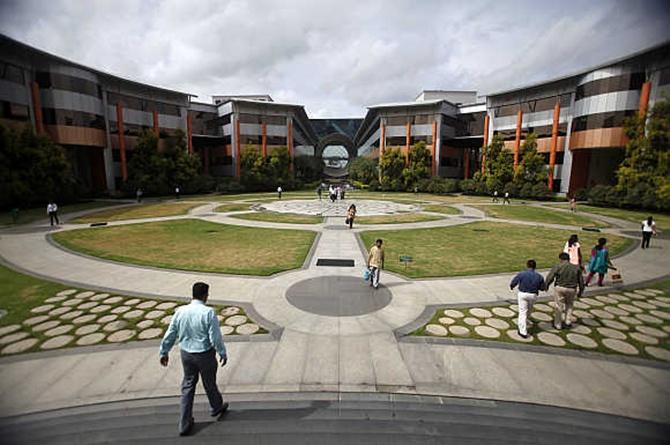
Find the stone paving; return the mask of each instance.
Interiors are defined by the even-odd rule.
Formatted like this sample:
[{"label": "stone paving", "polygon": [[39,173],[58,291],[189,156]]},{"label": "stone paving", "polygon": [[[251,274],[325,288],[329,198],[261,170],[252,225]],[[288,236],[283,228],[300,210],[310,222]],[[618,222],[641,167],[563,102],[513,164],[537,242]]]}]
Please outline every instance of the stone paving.
[{"label": "stone paving", "polygon": [[412,204],[404,204],[392,201],[366,200],[339,200],[334,203],[326,199],[321,200],[283,200],[266,203],[260,205],[261,209],[282,213],[293,213],[311,215],[336,216],[345,216],[348,208],[352,203],[356,205],[357,211],[357,216],[387,215],[405,212],[415,212],[420,211],[420,207]]},{"label": "stone paving", "polygon": [[529,338],[521,338],[517,332],[518,310],[517,304],[471,307],[453,307],[437,309],[430,321],[411,334],[419,336],[463,338],[584,350],[631,356],[636,356],[670,362],[670,299],[663,291],[649,288],[630,292],[604,294],[580,298],[576,301],[570,329],[556,330],[553,325],[555,303],[551,301],[535,303],[529,316]]},{"label": "stone paving", "polygon": [[[32,316],[19,323],[0,328],[0,355],[6,355],[43,350],[57,349],[69,346],[87,346],[106,343],[123,343],[135,340],[161,339],[175,311],[183,302],[163,301],[121,296],[76,289],[66,289],[44,300],[44,304],[34,307],[30,311]],[[246,336],[269,332],[249,318],[241,307],[214,305],[223,335],[239,335]]]}]

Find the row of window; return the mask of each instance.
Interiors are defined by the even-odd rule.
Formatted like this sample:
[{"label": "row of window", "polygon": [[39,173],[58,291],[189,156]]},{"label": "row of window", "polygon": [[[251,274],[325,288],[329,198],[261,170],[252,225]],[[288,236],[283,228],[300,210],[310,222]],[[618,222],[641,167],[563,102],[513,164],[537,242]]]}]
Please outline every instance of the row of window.
[{"label": "row of window", "polygon": [[455,127],[456,131],[456,136],[480,136],[484,133],[484,128],[485,112],[480,112],[462,116],[459,120],[458,123]]},{"label": "row of window", "polygon": [[103,116],[91,113],[71,110],[48,108],[43,108],[42,111],[44,124],[49,125],[57,125],[94,128],[104,130],[105,128],[105,121]]},{"label": "row of window", "polygon": [[525,114],[530,113],[552,110],[558,101],[561,107],[562,108],[569,107],[571,100],[571,93],[557,95],[542,98],[525,101],[525,102],[509,104],[494,107],[494,117],[500,117],[516,115],[519,110]]},{"label": "row of window", "polygon": [[239,113],[239,119],[240,123],[255,124],[262,124],[264,123],[268,125],[286,125],[286,116],[267,115],[267,116],[255,114],[243,113]]},{"label": "row of window", "polygon": [[[407,141],[405,136],[396,136],[392,137],[387,137],[385,141],[385,147],[405,146]],[[433,141],[432,135],[420,135],[416,136],[411,136],[409,142],[410,146],[422,141],[426,143],[426,145],[431,145]]]},{"label": "row of window", "polygon": [[108,92],[107,97],[108,104],[115,106],[120,103],[122,107],[139,111],[152,112],[156,111],[160,114],[181,117],[181,110],[179,106],[132,96],[123,95],[118,93]]},{"label": "row of window", "polygon": [[645,75],[642,71],[637,73],[630,73],[618,76],[595,80],[578,86],[576,92],[576,101],[587,97],[613,92],[632,90],[639,90],[645,81]]},{"label": "row of window", "polygon": [[432,124],[434,120],[434,116],[431,114],[427,115],[400,116],[390,116],[386,118],[386,125],[391,126],[403,126],[407,124],[416,125]]},{"label": "row of window", "polygon": [[[240,135],[240,145],[258,145],[262,144],[262,135]],[[279,145],[287,146],[287,138],[283,136],[266,136],[266,145],[281,146]]]},{"label": "row of window", "polygon": [[670,66],[669,68],[665,68],[660,71],[659,80],[658,85],[660,86],[668,84],[670,84]]},{"label": "row of window", "polygon": [[221,134],[221,129],[220,125],[217,121],[218,117],[216,113],[204,112],[192,112],[192,130],[193,134],[217,136]]},{"label": "row of window", "polygon": [[[522,128],[521,133],[521,139],[525,138],[530,133],[535,133],[538,138],[552,137],[552,125],[545,125],[547,126],[527,127]],[[515,140],[516,136],[516,129],[510,129],[506,130],[498,130],[494,131],[494,135],[500,135],[504,141],[508,141]],[[567,132],[567,123],[561,123],[558,127],[558,136],[566,136]]]},{"label": "row of window", "polygon": [[626,118],[637,114],[637,111],[633,110],[629,110],[623,111],[601,113],[578,117],[573,120],[572,127],[573,132],[593,129],[619,127],[622,127]]},{"label": "row of window", "polygon": [[29,119],[29,110],[28,106],[6,101],[0,101],[0,118],[6,119],[13,120],[25,121]]},{"label": "row of window", "polygon": [[102,98],[102,89],[100,85],[94,82],[76,77],[59,73],[45,72],[36,72],[35,79],[40,88],[47,89],[55,89],[74,92],[91,96]]},{"label": "row of window", "polygon": [[19,84],[24,85],[24,78],[23,71],[20,67],[4,62],[0,61],[0,79]]}]

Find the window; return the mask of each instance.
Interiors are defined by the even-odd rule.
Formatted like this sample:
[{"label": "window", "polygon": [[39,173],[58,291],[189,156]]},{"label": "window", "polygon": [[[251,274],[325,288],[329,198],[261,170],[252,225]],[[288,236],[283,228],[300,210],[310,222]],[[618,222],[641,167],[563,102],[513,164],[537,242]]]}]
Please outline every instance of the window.
[{"label": "window", "polygon": [[7,81],[20,84],[24,84],[23,70],[20,68],[11,64],[3,62],[0,62],[0,78]]},{"label": "window", "polygon": [[520,108],[520,104],[511,104],[499,106],[494,108],[494,117],[500,117],[516,115]]},{"label": "window", "polygon": [[420,136],[414,136],[410,138],[410,144],[413,145],[419,142],[425,142],[427,146],[431,146],[432,144],[432,135],[422,135]]},{"label": "window", "polygon": [[239,116],[239,122],[241,123],[254,124],[260,124],[261,122],[261,117],[258,115],[251,114],[245,113],[240,113]]},{"label": "window", "polygon": [[433,115],[418,115],[413,117],[413,123],[419,125],[432,124],[433,120]]},{"label": "window", "polygon": [[40,88],[51,89],[55,89],[74,92],[91,96],[102,98],[102,91],[100,85],[94,82],[84,79],[58,73],[46,72],[36,72],[35,79]]},{"label": "window", "polygon": [[267,145],[282,146],[286,146],[287,144],[287,138],[282,136],[268,136],[266,137],[267,143]]},{"label": "window", "polygon": [[72,110],[57,109],[49,108],[43,108],[43,120],[46,125],[57,125],[81,127],[94,128],[104,130],[105,128],[105,124],[104,117],[100,115]]},{"label": "window", "polygon": [[138,97],[130,96],[111,92],[107,92],[108,104],[115,106],[120,103],[125,108],[154,113],[152,112],[157,111],[159,114],[177,116],[181,116],[181,111],[179,105],[168,104],[154,101]]},{"label": "window", "polygon": [[572,132],[592,129],[622,127],[626,118],[633,115],[637,114],[637,111],[633,110],[627,110],[629,111],[624,111],[601,113],[578,117],[573,120],[572,127]]},{"label": "window", "polygon": [[262,143],[261,139],[262,139],[261,135],[241,135],[240,138],[240,144],[243,145],[257,145]]},{"label": "window", "polygon": [[408,121],[408,117],[406,116],[388,116],[386,120],[386,125],[391,126],[402,126],[406,125]]},{"label": "window", "polygon": [[28,106],[18,104],[6,101],[0,101],[0,118],[12,120],[16,120],[23,121],[28,120],[29,116],[29,110]]},{"label": "window", "polygon": [[645,81],[645,73],[631,73],[624,75],[600,79],[585,83],[577,87],[576,94],[576,100],[580,100],[587,97],[613,92],[632,90],[639,90]]},{"label": "window", "polygon": [[268,125],[286,125],[286,117],[284,116],[263,116],[262,118],[262,122],[266,123]]},{"label": "window", "polygon": [[387,147],[394,146],[405,146],[406,144],[406,137],[404,136],[398,136],[394,137],[387,137],[386,140],[386,145]]}]

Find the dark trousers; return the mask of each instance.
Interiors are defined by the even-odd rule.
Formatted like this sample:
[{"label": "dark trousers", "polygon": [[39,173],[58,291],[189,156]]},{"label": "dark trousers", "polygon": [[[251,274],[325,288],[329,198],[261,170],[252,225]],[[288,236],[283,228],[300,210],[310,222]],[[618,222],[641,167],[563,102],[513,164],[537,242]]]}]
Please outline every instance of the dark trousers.
[{"label": "dark trousers", "polygon": [[49,212],[50,221],[50,225],[53,226],[54,224],[54,219],[56,224],[56,225],[60,225],[58,217],[57,212]]},{"label": "dark trousers", "polygon": [[652,232],[642,232],[642,243],[641,247],[644,249],[645,248],[649,248],[650,245],[650,241],[652,236]]},{"label": "dark trousers", "polygon": [[[604,273],[598,273],[598,286],[603,286],[603,282],[605,275]],[[588,285],[595,274],[595,272],[589,272],[586,279],[585,284]]]},{"label": "dark trousers", "polygon": [[216,376],[218,367],[214,348],[208,351],[200,353],[191,353],[181,350],[181,358],[183,367],[184,375],[181,388],[182,392],[181,399],[181,417],[179,427],[181,433],[189,428],[192,417],[192,410],[196,386],[200,376],[202,380],[211,408],[211,415],[221,410],[223,403],[222,397],[216,383]]}]

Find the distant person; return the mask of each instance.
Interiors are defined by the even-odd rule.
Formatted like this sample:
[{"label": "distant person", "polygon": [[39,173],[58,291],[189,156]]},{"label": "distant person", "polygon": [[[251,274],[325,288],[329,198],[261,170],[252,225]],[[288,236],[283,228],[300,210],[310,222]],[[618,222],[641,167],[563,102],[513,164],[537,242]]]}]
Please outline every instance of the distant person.
[{"label": "distant person", "polygon": [[169,364],[169,352],[177,339],[180,343],[181,357],[184,375],[181,386],[181,416],[179,424],[179,434],[183,436],[190,433],[194,424],[192,410],[196,386],[200,376],[210,404],[210,416],[220,419],[230,404],[224,403],[216,382],[217,364],[215,353],[218,352],[222,368],[227,362],[227,352],[222,337],[217,317],[213,309],[206,306],[209,293],[209,286],[202,282],[196,282],[192,288],[192,299],[190,304],[179,307],[176,311],[160,345],[160,364],[165,367]]},{"label": "distant person", "polygon": [[339,186],[337,187],[336,188],[336,200],[341,200],[341,196],[342,190],[340,186]]},{"label": "distant person", "polygon": [[345,197],[346,187],[342,187],[341,190],[341,200],[345,200]]},{"label": "distant person", "polygon": [[554,328],[559,330],[563,328],[570,328],[572,322],[571,318],[575,299],[582,294],[585,286],[582,273],[580,267],[570,262],[570,254],[563,252],[559,254],[560,262],[551,269],[545,281],[545,285],[547,290],[551,284],[555,282],[554,295]]},{"label": "distant person", "polygon": [[654,221],[652,216],[649,216],[646,220],[642,221],[641,225],[642,231],[642,246],[641,244],[642,249],[649,248],[652,235],[656,237],[656,225]]},{"label": "distant person", "polygon": [[320,201],[322,200],[322,188],[323,187],[319,186],[316,191],[317,191],[317,194]]},{"label": "distant person", "polygon": [[281,186],[278,186],[277,189],[278,199],[282,200],[282,194],[283,190]]},{"label": "distant person", "polygon": [[503,204],[510,204],[511,206],[510,196],[509,192],[505,192],[503,200]]},{"label": "distant person", "polygon": [[571,212],[575,213],[577,209],[577,204],[576,199],[574,196],[570,199],[569,203]]},{"label": "distant person", "polygon": [[180,188],[181,187],[177,186],[175,188],[175,197],[176,199],[180,199]]},{"label": "distant person", "polygon": [[347,224],[348,224],[350,229],[354,228],[353,227],[353,223],[356,216],[356,212],[357,210],[355,204],[352,203],[349,207],[347,211],[347,216],[345,222]]},{"label": "distant person", "polygon": [[138,203],[141,203],[142,199],[143,191],[141,188],[138,188],[136,192],[136,199]]},{"label": "distant person", "polygon": [[336,201],[337,197],[335,189],[333,185],[330,185],[329,190],[329,196],[332,203],[333,203]]},{"label": "distant person", "polygon": [[380,272],[384,267],[384,250],[382,246],[383,240],[378,238],[375,243],[371,248],[368,255],[367,262],[367,266],[371,273],[370,286],[372,286],[376,289],[378,288],[380,279]]},{"label": "distant person", "polygon": [[526,264],[527,269],[517,274],[512,280],[510,284],[510,289],[513,290],[518,284],[518,301],[519,311],[517,332],[523,338],[528,338],[527,325],[527,317],[539,295],[539,292],[545,289],[544,277],[535,271],[537,262],[533,259],[529,259]]},{"label": "distant person", "polygon": [[498,191],[496,189],[493,193],[492,202],[494,203],[498,203],[499,201],[498,195]]},{"label": "distant person", "polygon": [[598,275],[598,286],[603,286],[603,280],[608,269],[616,269],[610,261],[608,249],[606,245],[607,241],[606,238],[600,238],[597,243],[593,248],[591,252],[591,257],[588,266],[588,274],[586,280],[585,285],[588,286],[593,276],[597,273]]},{"label": "distant person", "polygon": [[566,243],[563,250],[564,253],[568,254],[570,263],[578,266],[583,271],[582,260],[582,256],[580,243],[579,243],[577,234],[573,234]]},{"label": "distant person", "polygon": [[58,207],[56,203],[52,200],[51,199],[47,206],[47,213],[50,219],[50,225],[54,227],[54,220],[56,225],[60,224],[58,216]]}]

